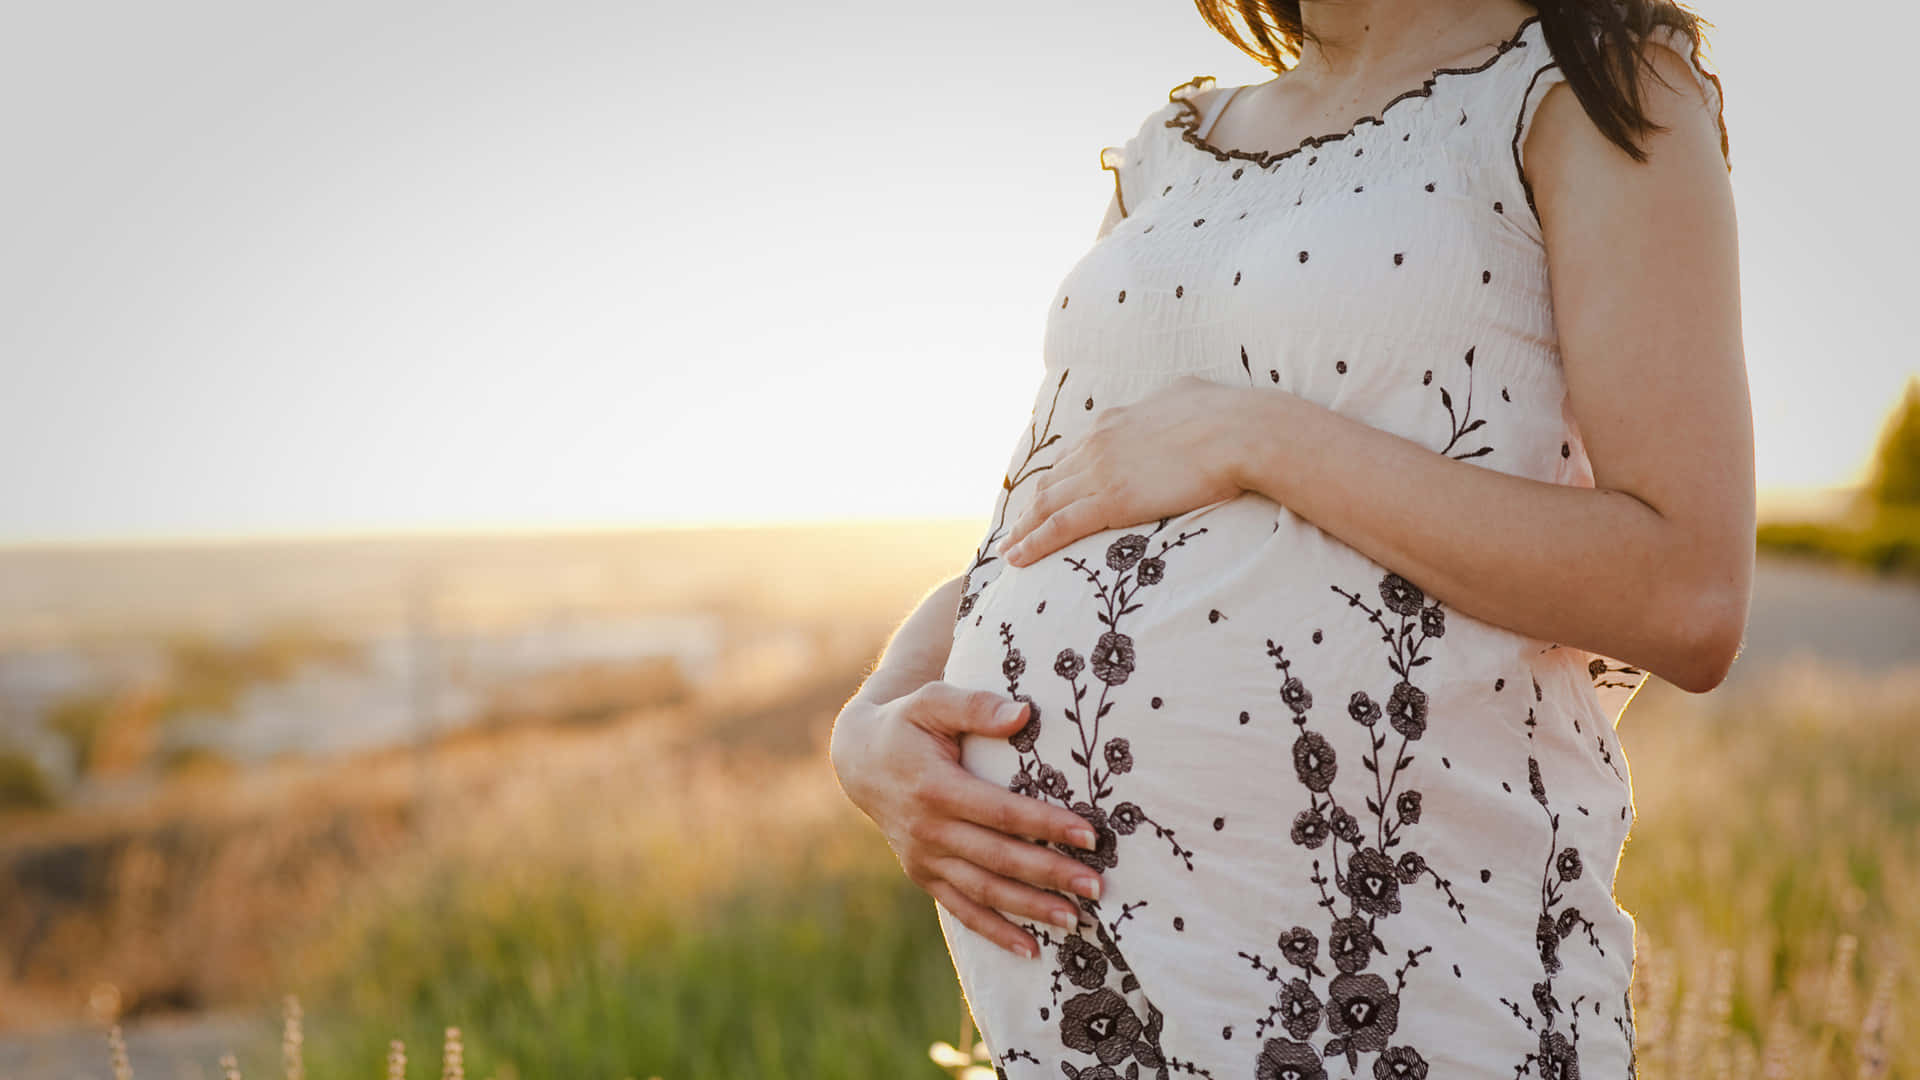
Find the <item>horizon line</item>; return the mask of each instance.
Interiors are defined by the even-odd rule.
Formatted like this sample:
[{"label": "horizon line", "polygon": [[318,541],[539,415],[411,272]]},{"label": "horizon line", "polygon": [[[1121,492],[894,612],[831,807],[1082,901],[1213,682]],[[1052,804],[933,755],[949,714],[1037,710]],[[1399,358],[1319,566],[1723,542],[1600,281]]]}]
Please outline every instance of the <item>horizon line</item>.
[{"label": "horizon line", "polygon": [[[371,525],[229,532],[175,532],[96,534],[10,538],[0,537],[0,555],[52,550],[136,548],[194,548],[311,543],[340,543],[448,539],[575,536],[600,534],[764,530],[952,524],[985,520],[985,515],[842,514],[830,516],[797,516],[514,523],[478,521],[432,525]],[[1756,492],[1762,517],[1771,503],[1776,511],[1787,505],[1857,493],[1865,483],[1766,488]]]}]

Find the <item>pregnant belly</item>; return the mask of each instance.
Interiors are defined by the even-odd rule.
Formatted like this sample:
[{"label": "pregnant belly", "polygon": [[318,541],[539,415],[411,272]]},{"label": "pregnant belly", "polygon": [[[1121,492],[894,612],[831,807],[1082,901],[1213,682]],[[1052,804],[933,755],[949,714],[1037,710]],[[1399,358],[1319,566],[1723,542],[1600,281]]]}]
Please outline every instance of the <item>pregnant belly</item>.
[{"label": "pregnant belly", "polygon": [[[1095,823],[1103,848],[1085,860],[1126,876],[1119,863],[1128,847],[1158,849],[1135,857],[1186,870],[1209,853],[1227,876],[1220,886],[1305,889],[1295,899],[1309,906],[1321,896],[1307,875],[1275,871],[1328,853],[1312,842],[1318,829],[1348,833],[1341,862],[1368,846],[1397,860],[1414,850],[1420,863],[1466,841],[1443,833],[1449,820],[1475,832],[1505,816],[1522,830],[1545,827],[1527,793],[1532,756],[1593,815],[1602,805],[1626,817],[1627,781],[1610,728],[1598,732],[1575,655],[1544,642],[1453,612],[1409,582],[1255,492],[1157,522],[1089,535],[1024,567],[1001,567],[957,620],[944,678],[1030,702],[1030,724],[1010,738],[966,737],[961,761],[973,774],[1076,810]],[[1482,855],[1459,849],[1453,871],[1465,876],[1484,865]]]},{"label": "pregnant belly", "polygon": [[[1083,902],[1080,936],[1106,957],[1099,972],[1061,967],[1090,947],[1064,944],[1057,930],[1017,917],[1044,944],[1047,963],[1021,962],[949,919],[942,923],[969,999],[993,1040],[1038,1040],[1111,986],[1138,1015],[1165,1024],[1150,1052],[1211,1048],[1250,1061],[1275,995],[1265,964],[1341,1010],[1343,1041],[1314,1033],[1315,1053],[1383,1047],[1385,1038],[1423,1047],[1521,1044],[1532,1037],[1503,1001],[1538,1002],[1543,976],[1557,1014],[1576,1003],[1622,1000],[1632,953],[1632,918],[1612,903],[1612,874],[1631,821],[1624,763],[1604,760],[1612,729],[1597,734],[1580,660],[1569,651],[1453,612],[1408,582],[1262,496],[1250,493],[1162,521],[1088,536],[1026,567],[1000,567],[957,620],[945,678],[1031,702],[1032,721],[1012,737],[965,736],[961,763],[975,775],[1074,810],[1095,826],[1098,848],[1070,853],[1102,872],[1102,898]],[[1463,986],[1480,988],[1471,1005],[1456,998]],[[1385,1027],[1361,1027],[1377,1005]]]}]

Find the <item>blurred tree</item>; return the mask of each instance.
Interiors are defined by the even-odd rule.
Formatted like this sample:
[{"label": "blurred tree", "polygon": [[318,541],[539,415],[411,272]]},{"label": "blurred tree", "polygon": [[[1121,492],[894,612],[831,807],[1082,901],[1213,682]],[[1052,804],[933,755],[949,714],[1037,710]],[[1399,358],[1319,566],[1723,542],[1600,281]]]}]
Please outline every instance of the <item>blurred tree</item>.
[{"label": "blurred tree", "polygon": [[1879,506],[1920,506],[1920,378],[1909,378],[1902,401],[1893,412],[1877,448],[1865,494],[1870,502]]},{"label": "blurred tree", "polygon": [[39,809],[52,806],[55,800],[52,786],[36,761],[24,753],[10,749],[0,751],[0,811],[15,809]]}]

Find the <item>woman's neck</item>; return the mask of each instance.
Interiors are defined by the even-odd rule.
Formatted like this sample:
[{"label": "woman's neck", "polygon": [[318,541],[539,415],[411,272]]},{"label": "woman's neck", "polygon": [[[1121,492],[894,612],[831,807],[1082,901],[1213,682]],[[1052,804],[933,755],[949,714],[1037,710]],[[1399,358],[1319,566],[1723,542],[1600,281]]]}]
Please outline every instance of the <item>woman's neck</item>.
[{"label": "woman's neck", "polygon": [[1503,40],[1530,7],[1505,0],[1300,0],[1302,26],[1315,37],[1303,41],[1300,60],[1288,73],[1297,87],[1303,81],[1330,88],[1369,84],[1391,76],[1408,65],[1408,57],[1448,57],[1470,52],[1490,41]]}]

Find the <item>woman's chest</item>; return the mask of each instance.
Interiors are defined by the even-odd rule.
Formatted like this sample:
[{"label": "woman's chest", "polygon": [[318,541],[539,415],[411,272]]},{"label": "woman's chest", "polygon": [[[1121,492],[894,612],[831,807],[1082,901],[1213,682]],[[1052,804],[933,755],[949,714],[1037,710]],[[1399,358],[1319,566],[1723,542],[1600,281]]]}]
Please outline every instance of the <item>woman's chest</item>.
[{"label": "woman's chest", "polygon": [[1544,336],[1541,313],[1547,302],[1544,260],[1520,230],[1504,219],[1511,208],[1486,197],[1473,178],[1477,163],[1441,145],[1416,153],[1383,153],[1368,167],[1355,158],[1368,148],[1335,142],[1269,167],[1216,159],[1191,147],[1172,146],[1193,156],[1071,268],[1055,293],[1047,322],[1047,360],[1054,369],[1073,363],[1117,370],[1205,371],[1236,361],[1238,345],[1270,351],[1312,341],[1322,348],[1391,339],[1469,345],[1476,334],[1535,340]]}]

